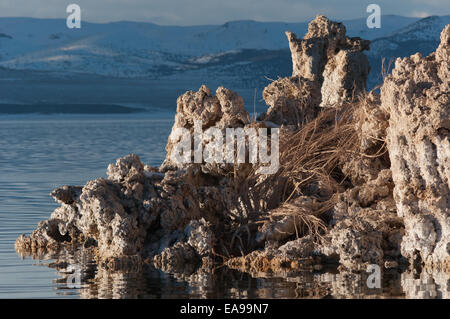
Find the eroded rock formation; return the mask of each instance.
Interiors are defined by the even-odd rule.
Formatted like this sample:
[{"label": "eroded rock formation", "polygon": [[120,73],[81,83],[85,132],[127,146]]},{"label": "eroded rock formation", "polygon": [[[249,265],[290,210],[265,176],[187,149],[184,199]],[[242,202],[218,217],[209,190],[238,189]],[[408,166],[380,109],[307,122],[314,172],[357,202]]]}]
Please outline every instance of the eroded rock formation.
[{"label": "eroded rock formation", "polygon": [[331,21],[323,16],[319,15],[309,24],[307,33],[303,39],[298,39],[294,33],[286,32],[292,57],[293,69],[292,77],[278,79],[265,88],[263,95],[264,99],[269,107],[267,114],[262,114],[261,118],[278,124],[299,126],[317,116],[319,106],[326,107],[333,107],[340,106],[344,103],[353,101],[366,90],[366,82],[370,69],[368,60],[363,51],[369,49],[369,41],[358,38],[350,38],[346,36],[346,30],[344,24]]},{"label": "eroded rock formation", "polygon": [[319,110],[320,98],[320,93],[319,88],[315,82],[304,78],[300,76],[295,76],[288,78],[281,78],[273,82],[266,87],[263,92],[263,97],[269,108],[266,114],[261,114],[265,121],[269,121],[277,124],[296,125],[300,126],[304,123],[309,121],[316,117]]},{"label": "eroded rock formation", "polygon": [[[19,253],[40,256],[49,251],[76,249],[93,254],[100,266],[111,271],[148,264],[185,278],[209,270],[215,262],[259,276],[263,273],[298,273],[305,270],[316,271],[339,262],[342,271],[365,271],[368,265],[376,264],[385,269],[405,266],[407,258],[413,268],[423,263],[449,270],[450,186],[449,26],[442,32],[441,43],[436,52],[425,58],[419,55],[397,60],[395,68],[382,87],[380,96],[374,93],[363,94],[369,68],[363,50],[368,49],[368,41],[346,37],[344,25],[319,16],[309,24],[308,34],[300,41],[294,34],[288,33],[294,68],[293,77],[276,80],[264,89],[263,97],[270,107],[258,123],[250,120],[242,99],[236,92],[219,86],[214,97],[205,85],[196,92],[189,91],[178,98],[174,125],[166,148],[168,156],[160,168],[145,166],[136,155],[127,155],[108,167],[107,177],[88,182],[85,186],[62,186],[51,194],[62,205],[28,237],[23,235],[17,239],[16,248]],[[280,134],[290,137],[289,143],[282,147],[282,158],[296,163],[290,172],[286,160],[282,174],[272,176],[261,174],[252,164],[208,163],[204,161],[184,163],[173,161],[172,156],[180,139],[177,128],[192,134],[201,120],[201,131],[216,127],[224,137],[226,128],[266,128],[281,125]],[[296,156],[304,159],[297,166]],[[312,156],[301,157],[306,150]],[[211,141],[203,140],[203,147]],[[345,134],[336,134],[341,128]]]},{"label": "eroded rock formation", "polygon": [[[194,146],[195,123],[199,123],[201,127],[197,127],[197,130],[205,131],[213,127],[223,130],[227,128],[242,128],[250,123],[248,113],[245,109],[243,99],[237,93],[222,87],[218,88],[215,96],[212,95],[210,89],[203,85],[197,92],[189,91],[180,96],[177,101],[177,112],[171,134],[170,134],[166,148],[167,154],[165,162],[162,165],[162,169],[175,169],[184,168],[196,162],[193,153],[190,163],[184,163],[172,160],[173,155],[177,150],[173,147],[180,142],[183,136],[179,134],[180,129],[186,129],[191,135],[191,142]],[[206,163],[202,160],[200,160],[201,167],[205,173],[209,173],[219,175],[223,175],[233,167],[232,165]],[[204,139],[202,145],[203,149],[209,141]]]},{"label": "eroded rock formation", "polygon": [[308,79],[321,81],[322,83],[324,79],[323,72],[330,59],[336,58],[341,50],[360,52],[369,48],[369,41],[358,38],[347,38],[345,26],[341,23],[331,21],[324,16],[320,15],[308,24],[308,31],[303,40],[297,39],[296,35],[290,32],[286,32],[289,42],[292,55],[293,67],[293,75],[301,75]]},{"label": "eroded rock formation", "polygon": [[204,257],[211,247],[213,240],[207,231],[212,223],[219,226],[225,217],[227,202],[227,197],[221,193],[231,192],[224,183],[223,188],[208,186],[206,179],[202,181],[201,173],[195,167],[163,173],[157,172],[155,168],[144,166],[137,155],[132,154],[117,160],[116,164],[108,166],[107,178],[90,181],[83,187],[64,186],[55,190],[51,195],[62,205],[54,211],[49,220],[40,223],[35,231],[29,237],[21,235],[16,242],[17,251],[38,254],[40,251],[66,249],[82,244],[85,249],[94,246],[101,262],[119,264],[135,257],[139,260],[159,254],[176,243],[183,244],[191,248],[194,254],[192,260]]},{"label": "eroded rock formation", "polygon": [[326,256],[336,254],[339,258],[341,265],[349,269],[356,269],[365,270],[371,264],[383,265],[385,260],[397,260],[400,256],[400,244],[404,231],[403,220],[396,215],[395,203],[392,197],[393,184],[390,170],[386,169],[380,172],[377,178],[361,186],[354,187],[339,195],[338,200],[333,210],[332,227],[320,249]]},{"label": "eroded rock formation", "polygon": [[381,89],[382,107],[390,114],[387,132],[387,145],[390,157],[392,174],[395,185],[394,192],[398,215],[404,218],[406,229],[406,234],[402,242],[402,254],[412,259],[417,258],[428,264],[441,264],[450,261],[450,119],[450,25],[442,31],[440,44],[436,52],[425,58],[418,53],[408,58],[397,59],[392,74],[385,81]]}]

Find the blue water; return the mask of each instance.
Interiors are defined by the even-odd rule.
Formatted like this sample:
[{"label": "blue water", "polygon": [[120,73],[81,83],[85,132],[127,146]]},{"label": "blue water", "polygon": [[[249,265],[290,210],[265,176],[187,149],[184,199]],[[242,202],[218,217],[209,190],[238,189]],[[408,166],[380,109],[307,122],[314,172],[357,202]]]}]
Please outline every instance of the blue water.
[{"label": "blue water", "polygon": [[173,121],[173,114],[134,114],[132,115],[54,115],[0,116],[0,297],[62,297],[67,295],[57,289],[58,285],[53,282],[58,276],[56,271],[45,266],[39,267],[39,262],[28,258],[21,260],[14,250],[15,239],[22,233],[30,233],[40,220],[47,219],[57,205],[49,195],[54,188],[63,185],[83,185],[88,180],[104,176],[109,163],[113,163],[117,158],[130,153],[137,153],[143,162],[152,165],[159,165],[165,157],[164,150]]}]

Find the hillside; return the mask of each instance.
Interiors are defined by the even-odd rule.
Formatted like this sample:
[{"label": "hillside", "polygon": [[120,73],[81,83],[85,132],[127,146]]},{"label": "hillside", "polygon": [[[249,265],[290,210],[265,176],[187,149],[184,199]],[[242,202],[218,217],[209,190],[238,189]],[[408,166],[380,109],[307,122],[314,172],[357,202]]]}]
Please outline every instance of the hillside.
[{"label": "hillside", "polygon": [[[293,71],[285,31],[289,30],[301,37],[306,33],[307,23],[260,22],[252,21],[234,21],[219,25],[189,26],[161,26],[151,23],[119,22],[103,24],[83,23],[81,29],[69,30],[65,24],[65,20],[20,18],[0,18],[0,78],[3,84],[0,88],[1,99],[14,103],[48,99],[55,103],[65,103],[64,99],[78,97],[77,102],[98,103],[100,98],[110,103],[128,103],[155,104],[159,107],[165,107],[185,90],[196,89],[203,83],[215,87],[219,78],[221,83],[240,92],[248,104],[253,104],[253,89],[258,89],[258,95],[270,80],[286,76]],[[358,36],[372,41],[371,50],[367,52],[371,66],[371,72],[368,79],[369,89],[380,82],[381,60],[399,56],[407,56],[418,51],[425,55],[435,50],[438,44],[439,32],[445,24],[450,23],[450,16],[432,17],[423,19],[390,15],[382,17],[382,29],[370,29],[366,28],[366,18],[343,21],[349,36]],[[137,94],[132,86],[148,85],[149,81],[153,83],[170,83],[172,90],[160,99],[158,91],[146,94],[140,90]],[[103,90],[101,82],[113,81],[122,88],[120,100],[108,98],[117,94],[106,86]],[[82,83],[85,77],[89,83],[94,75],[100,87],[94,92]],[[13,82],[19,79],[26,80],[29,85],[19,87]],[[53,84],[47,88],[41,82],[43,78]],[[17,70],[28,70],[20,75]],[[137,84],[129,85],[131,78]],[[52,94],[57,87],[58,94]]]}]

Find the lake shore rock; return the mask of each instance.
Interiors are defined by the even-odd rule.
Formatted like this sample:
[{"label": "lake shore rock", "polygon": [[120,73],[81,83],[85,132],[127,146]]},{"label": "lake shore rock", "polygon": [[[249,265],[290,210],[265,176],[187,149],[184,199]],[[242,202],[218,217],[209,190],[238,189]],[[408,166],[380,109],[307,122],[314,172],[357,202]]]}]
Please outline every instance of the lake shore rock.
[{"label": "lake shore rock", "polygon": [[[87,182],[85,186],[62,186],[51,194],[61,205],[28,236],[22,234],[14,244],[20,255],[42,256],[49,252],[77,248],[94,254],[99,267],[113,271],[138,268],[149,264],[166,272],[188,277],[218,264],[254,274],[308,271],[318,271],[328,264],[345,272],[364,272],[372,264],[388,269],[412,268],[450,269],[450,107],[449,87],[450,25],[442,31],[440,47],[425,59],[419,54],[397,61],[392,74],[386,78],[380,94],[364,92],[369,66],[363,51],[369,49],[369,41],[346,37],[344,25],[319,16],[310,23],[307,35],[301,40],[287,32],[293,60],[293,77],[275,80],[264,91],[263,96],[270,108],[258,120],[250,120],[242,99],[236,92],[219,86],[215,95],[204,85],[197,92],[189,91],[178,98],[174,125],[166,147],[167,157],[161,167],[146,166],[134,153],[121,158],[107,168],[107,177]],[[258,164],[200,163],[176,163],[171,156],[179,139],[176,130],[180,128],[192,133],[198,120],[202,121],[201,129],[216,128],[225,136],[226,128],[280,128],[280,170],[273,175],[259,173]],[[294,170],[288,161],[298,161]],[[408,285],[417,285],[405,277]]]}]

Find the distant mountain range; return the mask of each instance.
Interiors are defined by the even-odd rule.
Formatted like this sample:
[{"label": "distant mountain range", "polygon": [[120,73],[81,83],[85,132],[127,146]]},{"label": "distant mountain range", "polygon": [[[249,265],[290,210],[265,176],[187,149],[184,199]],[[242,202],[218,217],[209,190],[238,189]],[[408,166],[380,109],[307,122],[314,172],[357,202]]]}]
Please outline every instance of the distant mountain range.
[{"label": "distant mountain range", "polygon": [[[306,33],[308,22],[298,23],[235,21],[219,25],[191,26],[160,26],[152,23],[120,22],[101,24],[82,22],[82,29],[67,29],[65,20],[21,18],[0,18],[0,67],[12,70],[50,71],[63,74],[73,73],[97,75],[118,78],[185,79],[202,78],[206,81],[219,78],[226,84],[236,87],[261,88],[271,79],[291,75],[291,60],[286,37],[284,33],[288,29],[301,37]],[[371,49],[368,53],[372,69],[369,81],[370,88],[380,82],[381,62],[383,57],[388,61],[394,57],[410,55],[418,51],[425,55],[435,50],[439,42],[440,32],[446,24],[450,23],[450,16],[433,16],[424,19],[391,15],[382,16],[382,24],[380,29],[367,29],[366,18],[342,21],[346,27],[348,36],[358,36],[372,41]]]},{"label": "distant mountain range", "polygon": [[137,113],[145,111],[144,109],[123,106],[119,105],[103,104],[52,104],[48,103],[42,104],[30,104],[26,105],[20,104],[10,104],[2,103],[0,106],[0,114],[28,114],[38,112],[42,114],[52,114],[56,113],[63,114],[106,114],[104,113],[113,114],[120,114]]}]

